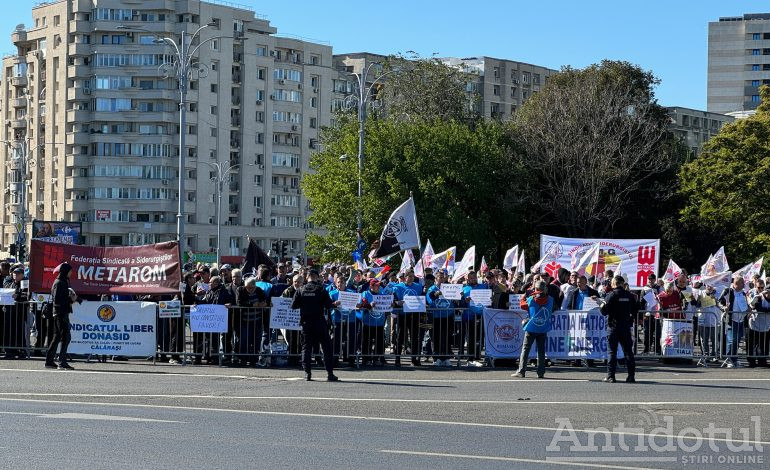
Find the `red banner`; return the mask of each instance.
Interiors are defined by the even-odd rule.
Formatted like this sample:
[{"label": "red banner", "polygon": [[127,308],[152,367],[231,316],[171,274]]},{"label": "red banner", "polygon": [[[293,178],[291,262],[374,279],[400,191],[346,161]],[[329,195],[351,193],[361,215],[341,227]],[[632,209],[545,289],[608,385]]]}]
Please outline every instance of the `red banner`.
[{"label": "red banner", "polygon": [[54,269],[65,260],[74,268],[70,277],[71,288],[78,294],[174,294],[179,292],[181,275],[178,245],[175,241],[149,245],[122,247],[104,247],[62,244],[32,239],[31,243],[30,256],[30,291],[37,293],[48,293],[56,276]]}]

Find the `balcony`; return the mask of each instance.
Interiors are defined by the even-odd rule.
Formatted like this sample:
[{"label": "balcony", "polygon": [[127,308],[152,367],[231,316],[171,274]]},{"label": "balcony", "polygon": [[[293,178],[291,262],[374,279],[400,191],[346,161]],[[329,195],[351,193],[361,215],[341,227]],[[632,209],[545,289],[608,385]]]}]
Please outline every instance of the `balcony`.
[{"label": "balcony", "polygon": [[65,212],[80,212],[89,210],[93,208],[88,199],[66,199],[65,202]]},{"label": "balcony", "polygon": [[91,69],[90,65],[84,65],[72,65],[68,66],[67,72],[69,78],[76,78],[80,77],[85,78],[91,76]]},{"label": "balcony", "polygon": [[89,56],[92,52],[92,45],[85,43],[72,43],[68,45],[68,52],[70,56]]},{"label": "balcony", "polygon": [[26,128],[27,124],[27,123],[26,119],[15,119],[10,121],[10,124],[11,128],[16,129],[22,129]]},{"label": "balcony", "polygon": [[67,167],[83,167],[87,166],[91,163],[89,155],[70,154],[66,156],[65,162]]},{"label": "balcony", "polygon": [[28,41],[27,40],[27,31],[22,29],[23,30],[16,30],[11,33],[11,39],[13,43],[24,42]]},{"label": "balcony", "polygon": [[234,73],[232,76],[232,83],[235,84],[240,84],[241,82],[241,77],[240,73]]},{"label": "balcony", "polygon": [[237,214],[239,210],[239,205],[237,204],[229,204],[229,213],[233,213]]},{"label": "balcony", "polygon": [[90,122],[92,114],[90,110],[71,109],[66,111],[67,117],[67,122]]},{"label": "balcony", "polygon": [[91,141],[90,134],[83,132],[74,132],[72,133],[67,133],[66,138],[66,145],[89,145]]},{"label": "balcony", "polygon": [[231,117],[231,126],[234,127],[238,127],[242,124],[241,123],[240,117]]},{"label": "balcony", "polygon": [[26,97],[19,97],[21,98],[17,98],[11,99],[11,106],[14,108],[26,108],[27,104],[27,100]]},{"label": "balcony", "polygon": [[234,52],[233,55],[233,62],[234,62],[238,63],[242,61],[242,53]]},{"label": "balcony", "polygon": [[16,214],[17,214],[21,211],[22,205],[17,201],[11,201],[9,205],[10,213],[15,215]]},{"label": "balcony", "polygon": [[91,33],[92,31],[91,26],[89,21],[77,20],[70,20],[69,23],[70,33]]},{"label": "balcony", "polygon": [[67,100],[78,101],[89,100],[93,97],[91,96],[92,90],[89,88],[85,88],[79,87],[77,88],[71,87],[67,89]]},{"label": "balcony", "polygon": [[71,190],[72,189],[87,190],[91,185],[87,177],[73,176],[65,177],[65,189]]},{"label": "balcony", "polygon": [[11,84],[12,86],[21,87],[26,87],[28,83],[27,77],[25,76],[14,76],[16,77],[11,77]]},{"label": "balcony", "polygon": [[229,184],[229,190],[232,192],[237,192],[240,190],[240,186],[238,181],[231,181]]},{"label": "balcony", "polygon": [[239,96],[232,96],[231,98],[231,102],[233,106],[240,106],[241,101]]}]

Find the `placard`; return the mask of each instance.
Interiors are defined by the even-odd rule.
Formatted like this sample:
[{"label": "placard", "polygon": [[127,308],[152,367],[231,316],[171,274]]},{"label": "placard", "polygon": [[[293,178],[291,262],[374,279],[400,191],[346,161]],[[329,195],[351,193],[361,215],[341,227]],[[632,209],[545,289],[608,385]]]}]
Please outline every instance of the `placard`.
[{"label": "placard", "polygon": [[492,289],[471,289],[470,294],[471,304],[474,305],[487,307],[491,306],[492,298]]},{"label": "placard", "polygon": [[461,300],[461,296],[463,285],[461,284],[451,284],[445,283],[440,285],[440,289],[445,299],[450,300]]},{"label": "placard", "polygon": [[521,307],[521,302],[523,295],[524,294],[509,294],[509,310],[522,310]]},{"label": "placard", "polygon": [[426,313],[426,298],[423,296],[404,296],[403,301],[403,312],[408,313]]},{"label": "placard", "polygon": [[192,332],[201,333],[226,333],[228,329],[228,313],[227,308],[223,305],[213,305],[208,304],[204,305],[195,305],[190,308],[190,328]]},{"label": "placard", "polygon": [[181,318],[181,301],[177,300],[173,300],[171,301],[160,301],[158,304],[158,318]]},{"label": "placard", "polygon": [[50,294],[36,293],[34,293],[30,295],[30,302],[42,304],[50,300]]},{"label": "placard", "polygon": [[344,291],[340,291],[338,299],[340,302],[339,308],[342,310],[355,310],[360,300],[361,295],[357,293]]},{"label": "placard", "polygon": [[14,305],[15,302],[13,298],[13,294],[15,293],[15,289],[11,288],[0,288],[0,305]]},{"label": "placard", "polygon": [[373,312],[378,313],[389,313],[393,311],[393,306],[392,308],[393,300],[393,295],[372,295]]},{"label": "placard", "polygon": [[291,309],[291,305],[294,299],[287,297],[273,297],[271,306],[270,321],[269,325],[271,329],[301,330],[300,321],[300,309]]},{"label": "placard", "polygon": [[585,297],[583,301],[582,310],[586,311],[595,309],[599,309],[600,307],[599,303],[594,299],[589,297]]},{"label": "placard", "polygon": [[690,322],[665,319],[661,319],[661,325],[660,342],[662,355],[668,357],[692,357],[693,353],[693,324]]},{"label": "placard", "polygon": [[69,353],[89,355],[118,355],[132,357],[147,357],[155,354],[157,345],[156,332],[156,304],[149,302],[103,302],[86,301],[73,304],[73,312],[70,316],[71,342],[69,346]]}]

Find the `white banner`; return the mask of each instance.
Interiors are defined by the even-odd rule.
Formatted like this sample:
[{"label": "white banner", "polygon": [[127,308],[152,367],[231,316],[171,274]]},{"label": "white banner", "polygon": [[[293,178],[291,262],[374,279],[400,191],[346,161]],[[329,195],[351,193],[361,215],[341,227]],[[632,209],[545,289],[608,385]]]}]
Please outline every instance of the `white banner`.
[{"label": "white banner", "polygon": [[617,265],[622,262],[623,270],[629,275],[627,281],[631,289],[641,289],[647,282],[647,276],[658,272],[660,249],[660,239],[595,239],[565,238],[541,234],[540,241],[540,255],[543,260],[543,265],[539,270],[547,272],[555,277],[559,268],[569,268],[573,259],[580,259],[583,253],[599,242],[600,249],[599,258],[599,272],[603,271],[602,267],[608,265]]},{"label": "white banner", "polygon": [[201,333],[226,333],[228,329],[228,315],[227,308],[223,305],[214,305],[207,304],[203,305],[195,305],[190,308],[190,327],[192,332]]},{"label": "white banner", "polygon": [[73,312],[70,317],[71,333],[70,353],[89,355],[116,355],[134,357],[146,357],[154,355],[156,350],[156,304],[148,302],[100,302],[87,301],[73,304]]},{"label": "white banner", "polygon": [[158,318],[181,318],[181,303],[178,299],[174,301],[160,301],[158,304],[159,309],[158,312]]},{"label": "white banner", "polygon": [[518,358],[520,357],[524,334],[522,320],[526,317],[526,313],[521,310],[512,310],[484,309],[483,318],[485,333],[485,355],[492,358]]},{"label": "white banner", "polygon": [[669,357],[692,357],[693,353],[693,324],[689,322],[661,319],[661,328],[660,339],[662,355]]},{"label": "white banner", "polygon": [[291,306],[293,299],[288,297],[273,297],[269,325],[271,329],[301,330],[300,321],[300,309],[291,309]]}]

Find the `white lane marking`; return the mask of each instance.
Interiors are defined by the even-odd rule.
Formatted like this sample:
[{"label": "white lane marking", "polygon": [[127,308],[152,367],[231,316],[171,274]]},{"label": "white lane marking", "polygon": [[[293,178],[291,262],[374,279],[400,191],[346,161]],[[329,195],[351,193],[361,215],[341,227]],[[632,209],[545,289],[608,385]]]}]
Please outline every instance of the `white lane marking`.
[{"label": "white lane marking", "polygon": [[[534,430],[554,432],[563,430],[563,428],[485,423],[457,422],[437,420],[426,420],[403,418],[392,418],[376,416],[343,415],[250,410],[164,405],[139,404],[107,402],[88,402],[53,400],[43,400],[16,398],[0,398],[0,401],[36,403],[83,405],[91,405],[111,407],[125,407],[190,411],[200,411],[225,413],[282,416],[338,419],[403,423],[440,425],[517,430]],[[770,445],[770,441],[756,441],[710,437],[702,437],[686,435],[682,436],[677,435],[676,438],[681,440],[726,442],[755,445]],[[637,433],[630,432],[583,429],[574,429],[570,428],[569,431],[587,434],[602,434],[623,435],[639,437],[660,437],[660,434]]]},{"label": "white lane marking", "polygon": [[0,371],[19,372],[44,373],[61,374],[69,375],[74,374],[92,374],[115,375],[141,375],[187,377],[214,377],[229,378],[267,380],[279,380],[282,378],[276,377],[258,377],[242,375],[208,374],[197,374],[187,373],[167,372],[163,371],[153,372],[119,371],[76,370],[64,372],[59,370],[43,369],[24,369],[0,368]]},{"label": "white lane marking", "polygon": [[179,421],[161,420],[157,419],[130,417],[124,416],[91,414],[79,413],[55,413],[51,414],[24,412],[0,412],[0,414],[34,416],[39,418],[58,419],[98,420],[105,421],[119,421],[142,422],[175,423],[183,423]]},{"label": "white lane marking", "polygon": [[723,405],[736,406],[770,406],[770,402],[735,402],[713,401],[547,401],[525,400],[443,400],[388,398],[361,398],[339,397],[299,396],[246,396],[212,395],[153,394],[90,394],[68,393],[39,393],[17,392],[0,392],[0,396],[59,397],[82,398],[158,398],[181,399],[269,400],[302,401],[374,402],[409,403],[436,404],[481,404],[510,405],[523,404],[562,405],[597,406],[620,405],[625,406],[632,405],[647,406],[670,405],[701,406],[719,406]]},{"label": "white lane marking", "polygon": [[[585,467],[611,469],[634,470],[650,470],[649,467],[635,467],[615,465],[577,462],[573,462],[558,460],[543,460],[523,458],[490,456],[463,454],[438,453],[432,452],[393,450],[379,450],[383,453],[432,457],[455,458],[464,459],[485,460],[524,463],[550,465],[561,465],[575,467]],[[675,456],[672,461],[676,461]]]}]

